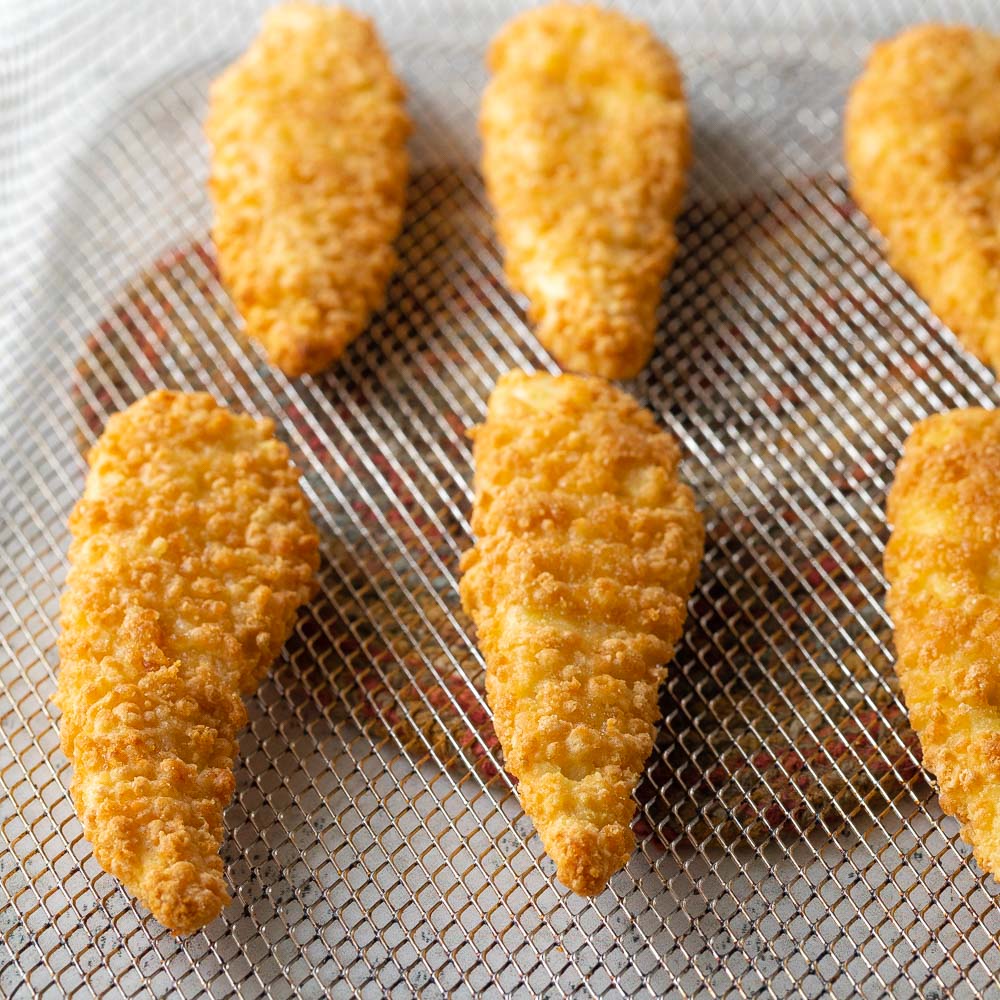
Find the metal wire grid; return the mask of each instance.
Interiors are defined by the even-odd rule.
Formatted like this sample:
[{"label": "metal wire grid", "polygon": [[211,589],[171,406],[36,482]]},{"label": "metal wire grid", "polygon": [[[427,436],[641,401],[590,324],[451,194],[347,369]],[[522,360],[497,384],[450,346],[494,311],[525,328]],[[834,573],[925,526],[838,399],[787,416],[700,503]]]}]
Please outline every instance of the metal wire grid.
[{"label": "metal wire grid", "polygon": [[[0,258],[12,279],[5,297],[0,497],[4,506],[0,632],[0,991],[41,996],[602,995],[982,995],[1000,970],[996,893],[936,806],[890,675],[890,630],[881,606],[882,499],[907,428],[919,416],[959,404],[997,402],[992,374],[968,358],[884,262],[837,169],[842,96],[872,36],[920,15],[916,5],[843,10],[850,32],[822,33],[830,8],[788,4],[780,32],[742,29],[766,8],[676,9],[657,25],[681,55],[693,104],[697,163],[653,365],[631,387],[683,441],[709,530],[705,568],[663,700],[665,723],[640,793],[640,850],[602,898],[586,902],[561,891],[502,770],[482,693],[482,666],[455,598],[456,558],[468,542],[470,454],[462,429],[479,418],[495,376],[512,365],[549,368],[504,284],[475,165],[473,119],[482,81],[481,50],[505,9],[379,11],[419,126],[402,265],[383,315],[330,375],[288,383],[246,346],[212,267],[200,126],[207,83],[253,31],[247,6],[225,3],[205,11],[78,4],[10,19],[3,85],[15,128],[0,157],[8,200],[0,218]],[[64,574],[65,517],[81,486],[82,455],[108,416],[158,384],[208,390],[230,405],[275,417],[300,466],[323,538],[322,589],[250,709],[224,853],[236,900],[219,922],[185,941],[173,940],[96,867],[72,810],[49,697],[54,685],[57,600]]]}]

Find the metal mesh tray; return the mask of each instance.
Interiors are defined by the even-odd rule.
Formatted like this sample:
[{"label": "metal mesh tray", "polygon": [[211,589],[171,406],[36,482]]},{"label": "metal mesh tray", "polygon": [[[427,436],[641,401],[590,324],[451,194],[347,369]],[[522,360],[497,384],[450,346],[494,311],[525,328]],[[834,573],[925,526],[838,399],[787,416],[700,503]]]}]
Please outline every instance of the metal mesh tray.
[{"label": "metal mesh tray", "polygon": [[[244,47],[255,29],[260,5],[233,2],[99,3],[41,1],[0,7],[0,498],[0,993],[18,996],[599,996],[971,996],[986,992],[1000,969],[998,895],[938,808],[894,682],[881,571],[884,493],[906,432],[916,418],[954,405],[998,402],[993,374],[970,359],[890,268],[844,187],[838,124],[845,93],[872,40],[928,15],[997,25],[992,0],[976,5],[674,2],[637,8],[678,51],[691,100],[696,150],[677,263],[665,288],[656,358],[631,388],[681,439],[709,532],[704,570],[662,701],[666,720],[639,791],[638,851],[602,897],[585,901],[560,889],[502,768],[483,695],[482,666],[456,595],[456,560],[468,541],[470,453],[463,429],[479,419],[496,375],[512,366],[550,367],[505,285],[476,166],[475,114],[484,77],[481,54],[509,5],[385,2],[372,8],[410,90],[415,162],[399,269],[383,312],[331,373],[289,382],[245,345],[212,263],[201,122],[209,80]],[[301,468],[323,539],[322,588],[250,708],[223,850],[235,899],[220,920],[186,940],[174,940],[95,865],[70,803],[53,707],[57,607],[67,543],[66,516],[82,485],[83,455],[111,413],[159,385],[209,390],[228,405],[275,417]]]}]

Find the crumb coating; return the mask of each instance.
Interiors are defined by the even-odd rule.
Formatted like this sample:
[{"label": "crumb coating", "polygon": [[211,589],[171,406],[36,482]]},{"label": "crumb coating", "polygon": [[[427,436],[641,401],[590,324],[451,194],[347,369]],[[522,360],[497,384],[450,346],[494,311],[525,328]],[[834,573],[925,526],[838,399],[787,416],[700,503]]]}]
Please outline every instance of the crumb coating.
[{"label": "crumb coating", "polygon": [[520,798],[564,884],[582,895],[597,895],[628,859],[635,845],[630,825],[636,807],[632,795],[652,748],[659,714],[658,689],[682,629],[688,598],[699,572],[704,530],[690,489],[678,480],[679,447],[632,398],[599,379],[513,372],[500,379],[490,399],[486,423],[475,430],[475,547],[463,557],[462,602],[475,624],[487,668],[487,694],[508,771],[518,778]]},{"label": "crumb coating", "polygon": [[366,326],[373,310],[380,308],[396,259],[392,244],[402,225],[408,169],[406,142],[410,127],[404,106],[404,93],[370,20],[342,9],[292,2],[266,13],[261,33],[247,52],[212,85],[206,131],[212,151],[210,190],[215,209],[213,231],[221,275],[245,321],[248,334],[263,344],[270,362],[291,376],[317,372],[331,365]]},{"label": "crumb coating", "polygon": [[892,531],[883,562],[890,587],[886,605],[895,626],[896,668],[912,724],[921,741],[924,765],[938,778],[941,808],[958,819],[980,865],[995,876],[1000,874],[1000,412],[969,408],[940,414],[918,424],[908,439],[888,499],[887,512]]},{"label": "crumb coating", "polygon": [[274,438],[272,422],[230,413],[206,395],[157,391],[113,417],[87,458],[90,468],[83,495],[71,515],[70,567],[61,606],[60,666],[56,701],[61,711],[61,746],[74,767],[72,797],[97,861],[175,933],[190,933],[212,920],[229,901],[219,852],[223,830],[223,810],[233,795],[237,734],[248,718],[240,696],[253,692],[293,628],[297,609],[314,591],[319,542],[286,447]]},{"label": "crumb coating", "polygon": [[1000,370],[1000,69],[1000,36],[964,27],[929,24],[909,29],[895,39],[876,46],[848,101],[845,126],[846,157],[853,197],[886,239],[889,260],[975,357]]},{"label": "crumb coating", "polygon": [[594,6],[557,3],[519,15],[505,27],[490,47],[488,63],[494,75],[483,97],[480,122],[483,144],[483,170],[505,256],[505,270],[512,284],[527,296],[539,339],[564,368],[611,378],[633,377],[646,364],[652,351],[661,285],[678,248],[673,223],[680,207],[690,150],[688,118],[680,74],[673,56],[644,24]]}]

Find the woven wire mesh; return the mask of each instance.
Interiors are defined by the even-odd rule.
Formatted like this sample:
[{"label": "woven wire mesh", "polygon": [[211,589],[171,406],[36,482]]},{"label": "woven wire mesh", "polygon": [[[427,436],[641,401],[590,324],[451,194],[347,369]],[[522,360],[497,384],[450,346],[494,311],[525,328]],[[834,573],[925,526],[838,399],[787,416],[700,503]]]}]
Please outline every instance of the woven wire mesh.
[{"label": "woven wire mesh", "polygon": [[[476,165],[475,120],[486,40],[510,12],[506,4],[382,3],[372,8],[408,87],[416,131],[408,215],[386,308],[330,373],[289,382],[247,345],[214,268],[201,123],[209,80],[248,43],[260,4],[49,2],[0,6],[0,461],[0,993],[51,997],[412,995],[971,996],[986,993],[1000,970],[998,893],[939,810],[891,673],[891,628],[882,607],[883,498],[904,437],[915,418],[956,405],[998,402],[993,375],[968,357],[890,267],[847,193],[839,156],[842,100],[872,40],[928,15],[997,25],[991,4],[678,3],[637,8],[677,50],[688,83],[696,150],[678,261],[665,287],[657,354],[631,388],[682,441],[709,532],[704,569],[662,700],[665,721],[638,796],[637,852],[601,897],[586,901],[561,889],[504,772],[483,695],[483,667],[456,597],[456,560],[469,541],[470,451],[463,429],[480,419],[494,379],[510,366],[550,367],[505,284]],[[84,453],[112,413],[157,386],[207,390],[232,407],[274,417],[300,468],[323,540],[322,588],[250,708],[223,852],[235,899],[221,919],[188,939],[174,940],[94,862],[67,795],[70,768],[59,750],[52,695],[68,512],[82,485]]]}]

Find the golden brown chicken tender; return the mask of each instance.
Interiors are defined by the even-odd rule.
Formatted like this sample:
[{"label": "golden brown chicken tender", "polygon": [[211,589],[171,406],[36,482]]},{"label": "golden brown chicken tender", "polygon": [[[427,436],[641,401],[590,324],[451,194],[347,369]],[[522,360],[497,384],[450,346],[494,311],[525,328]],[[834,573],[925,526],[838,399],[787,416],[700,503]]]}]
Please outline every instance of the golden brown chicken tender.
[{"label": "golden brown chicken tender", "polygon": [[911,283],[974,356],[1000,369],[1000,98],[1000,37],[968,28],[929,24],[914,28],[875,48],[865,70],[851,92],[846,111],[846,157],[854,198],[887,240],[890,263]]},{"label": "golden brown chicken tender", "polygon": [[461,602],[475,624],[487,668],[487,693],[508,771],[519,779],[519,795],[565,885],[580,894],[597,895],[635,847],[630,825],[636,807],[632,794],[650,754],[659,717],[658,690],[682,628],[688,597],[699,572],[704,530],[690,489],[678,481],[679,447],[632,398],[599,379],[513,372],[500,379],[490,399],[486,423],[475,430],[475,546],[462,560]]},{"label": "golden brown chicken tender", "polygon": [[84,493],[71,516],[70,568],[62,603],[58,691],[63,749],[74,765],[73,799],[96,859],[174,933],[190,933],[212,920],[228,902],[220,854],[223,810],[233,795],[237,732],[247,721],[241,696],[253,691],[292,630],[297,608],[313,594],[319,541],[286,447],[274,438],[272,424],[219,408],[208,395],[158,391],[111,418],[88,458],[90,466]]},{"label": "golden brown chicken tender", "polygon": [[206,131],[212,150],[210,189],[215,207],[214,235],[221,274],[246,322],[248,333],[265,347],[270,362],[292,376],[319,371],[333,363],[367,325],[371,312],[380,306],[396,260],[392,244],[401,227],[408,170],[405,142],[410,128],[404,107],[404,93],[370,21],[346,10],[292,2],[266,13],[261,33],[249,50],[212,85]]},{"label": "golden brown chicken tender", "polygon": [[637,375],[651,354],[662,281],[677,251],[673,222],[680,207],[689,155],[689,129],[681,78],[672,55],[643,24],[595,6],[557,3],[517,16],[493,42],[487,59],[494,75],[483,97],[480,125],[483,141],[483,169],[511,283],[528,297],[539,340],[565,368],[611,378]]},{"label": "golden brown chicken tender", "polygon": [[922,744],[924,764],[938,777],[941,807],[961,821],[963,837],[971,844],[982,868],[996,876],[1000,873],[1000,412],[969,408],[941,414],[919,423],[909,437],[887,503],[892,532],[885,554],[885,573],[891,587],[886,605],[894,623],[898,674],[911,720]]}]

